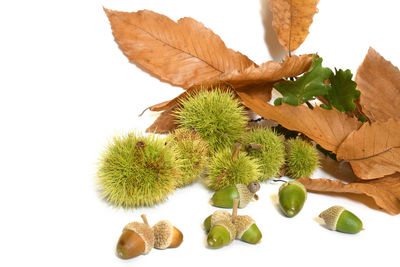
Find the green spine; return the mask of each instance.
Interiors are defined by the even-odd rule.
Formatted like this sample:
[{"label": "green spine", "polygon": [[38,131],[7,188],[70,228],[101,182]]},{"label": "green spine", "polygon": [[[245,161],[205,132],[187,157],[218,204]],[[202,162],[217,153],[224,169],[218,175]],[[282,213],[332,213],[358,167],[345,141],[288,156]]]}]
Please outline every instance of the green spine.
[{"label": "green spine", "polygon": [[247,118],[243,107],[234,97],[234,93],[227,91],[223,91],[217,88],[211,91],[204,90],[194,94],[189,94],[186,99],[181,100],[180,105],[176,112],[177,124],[182,128],[195,130],[209,145],[212,151],[216,151],[222,148],[230,147],[236,142],[242,139],[244,133],[247,125]]},{"label": "green spine", "polygon": [[179,162],[176,161],[176,157],[174,151],[165,146],[165,140],[152,135],[147,137],[131,133],[126,136],[116,136],[103,153],[100,160],[97,174],[98,178],[98,185],[101,191],[103,198],[108,202],[118,207],[132,208],[144,206],[150,206],[163,201],[175,190],[175,181],[179,174]]},{"label": "green spine", "polygon": [[[276,134],[276,132],[270,129],[266,128],[255,128],[248,133],[246,137],[246,142],[248,154],[253,157],[258,159],[260,163],[260,168],[262,175],[259,181],[264,181],[271,178],[278,176],[281,168],[284,164],[286,155],[285,151],[284,138]],[[250,144],[254,144],[261,146],[257,148],[252,148]]]}]

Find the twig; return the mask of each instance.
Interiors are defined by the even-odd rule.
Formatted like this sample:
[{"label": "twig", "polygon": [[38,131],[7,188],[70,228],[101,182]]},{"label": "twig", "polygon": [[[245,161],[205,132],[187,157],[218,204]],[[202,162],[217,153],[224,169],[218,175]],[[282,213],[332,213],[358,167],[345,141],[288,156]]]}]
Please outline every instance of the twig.
[{"label": "twig", "polygon": [[221,174],[217,179],[216,184],[220,184],[219,183],[225,175],[227,171],[228,170],[224,169]]},{"label": "twig", "polygon": [[237,158],[242,144],[240,143],[236,143],[235,145],[235,149],[233,154],[232,157],[232,161],[236,160],[236,158]]},{"label": "twig", "polygon": [[310,108],[312,111],[314,108],[314,106],[308,101],[305,102],[309,109]]},{"label": "twig", "polygon": [[262,150],[262,146],[261,145],[254,142],[250,142],[252,143],[249,143],[248,147],[251,149]]},{"label": "twig", "polygon": [[140,117],[146,112],[144,111],[146,111],[150,109],[150,107],[149,107],[145,109],[137,116]]},{"label": "twig", "polygon": [[232,212],[232,222],[234,222],[237,216],[237,212],[239,200],[239,198],[235,198],[234,200]]},{"label": "twig", "polygon": [[146,224],[148,226],[150,226],[148,222],[147,218],[145,214],[142,214],[141,217],[145,225]]}]

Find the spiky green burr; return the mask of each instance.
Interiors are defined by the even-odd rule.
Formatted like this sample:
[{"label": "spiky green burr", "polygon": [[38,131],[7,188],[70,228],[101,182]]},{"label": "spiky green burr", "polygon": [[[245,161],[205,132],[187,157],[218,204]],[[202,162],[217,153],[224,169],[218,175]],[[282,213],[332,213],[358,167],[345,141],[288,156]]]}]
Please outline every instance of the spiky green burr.
[{"label": "spiky green burr", "polygon": [[201,91],[194,95],[190,95],[185,99],[181,100],[181,104],[176,113],[177,123],[181,128],[192,129],[198,132],[201,137],[208,143],[212,151],[216,151],[223,148],[229,147],[242,138],[246,128],[248,119],[245,114],[244,108],[240,104],[234,97],[232,92],[217,89],[210,91]]},{"label": "spiky green burr", "polygon": [[208,167],[207,177],[205,179],[205,183],[208,188],[214,191],[220,190],[230,186],[235,186],[238,184],[242,184],[246,185],[253,181],[257,181],[260,176],[259,165],[258,160],[248,156],[246,152],[238,151],[241,147],[236,146],[236,149],[226,148],[214,154]]},{"label": "spiky green burr", "polygon": [[255,128],[248,132],[245,139],[246,148],[249,155],[253,157],[258,159],[260,163],[260,168],[262,175],[259,180],[262,181],[278,176],[281,168],[285,162],[285,155],[286,155],[284,142],[284,138],[276,133],[276,132],[268,128]]},{"label": "spiky green burr", "polygon": [[180,162],[180,168],[181,174],[177,181],[176,187],[183,187],[192,183],[197,180],[200,175],[205,169],[207,165],[208,161],[208,155],[209,151],[207,143],[203,140],[197,132],[189,129],[180,128],[176,130],[167,137],[166,141],[168,146],[175,150],[177,158]]},{"label": "spiky green burr", "polygon": [[299,138],[291,139],[287,140],[288,151],[287,156],[287,169],[288,167],[287,175],[292,178],[296,178],[307,177],[311,175],[315,171],[319,165],[319,159],[317,150],[310,143]]},{"label": "spiky green burr", "polygon": [[133,133],[123,136],[118,136],[114,138],[103,153],[99,162],[98,177],[98,184],[102,192],[103,198],[108,202],[118,207],[133,208],[143,206],[151,206],[166,199],[169,194],[173,192],[177,178],[179,174],[179,163],[176,159],[175,152],[165,145],[165,139],[151,135],[147,137]]}]

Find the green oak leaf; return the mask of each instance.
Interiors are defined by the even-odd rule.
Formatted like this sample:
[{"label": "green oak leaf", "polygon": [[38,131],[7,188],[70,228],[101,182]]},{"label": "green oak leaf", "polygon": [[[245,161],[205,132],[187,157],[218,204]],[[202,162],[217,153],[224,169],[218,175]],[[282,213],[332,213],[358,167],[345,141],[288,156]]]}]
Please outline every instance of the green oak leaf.
[{"label": "green oak leaf", "polygon": [[332,71],[328,68],[322,67],[322,58],[314,58],[313,63],[309,72],[305,73],[295,81],[285,80],[274,84],[274,88],[280,92],[283,97],[275,100],[275,105],[279,105],[283,102],[292,105],[297,106],[302,104],[310,100],[314,100],[316,96],[322,96],[327,95],[331,88],[330,84],[325,84],[324,81],[328,79],[332,75]]},{"label": "green oak leaf", "polygon": [[353,102],[360,97],[361,92],[356,89],[357,84],[352,79],[352,74],[350,70],[346,70],[338,69],[340,70],[335,69],[335,74],[332,73],[330,80],[332,89],[324,97],[328,102],[328,106],[322,106],[325,108],[331,109],[333,105],[333,107],[342,112],[352,112],[355,110],[356,104]]}]

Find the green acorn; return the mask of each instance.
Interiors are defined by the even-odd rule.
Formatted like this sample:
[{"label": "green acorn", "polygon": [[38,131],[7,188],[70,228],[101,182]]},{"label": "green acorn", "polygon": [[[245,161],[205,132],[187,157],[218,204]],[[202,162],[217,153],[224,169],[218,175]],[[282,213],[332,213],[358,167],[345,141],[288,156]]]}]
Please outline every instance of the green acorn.
[{"label": "green acorn", "polygon": [[319,217],[323,219],[328,229],[342,232],[347,233],[355,234],[359,232],[363,229],[363,225],[361,220],[355,215],[343,207],[339,206],[334,206],[322,212]]},{"label": "green acorn", "polygon": [[228,148],[222,150],[215,153],[211,160],[210,164],[208,167],[207,177],[205,179],[205,183],[208,188],[215,191],[223,189],[230,186],[234,186],[238,184],[248,184],[253,181],[257,181],[260,176],[259,165],[258,160],[249,156],[244,152],[240,150],[240,145],[238,142],[233,150]]},{"label": "green acorn", "polygon": [[212,215],[210,215],[204,220],[203,224],[204,228],[207,233],[210,231],[211,227],[211,221]]},{"label": "green acorn", "polygon": [[[231,216],[228,212],[219,210],[212,214],[209,220],[208,219],[209,224],[204,225],[207,231],[207,227],[209,230],[207,238],[207,242],[210,247],[215,248],[219,248],[228,245],[235,239],[236,235],[236,231],[235,227],[232,222]],[[207,222],[208,217],[205,221]]]},{"label": "green acorn", "polygon": [[195,182],[200,175],[205,169],[208,163],[208,156],[209,152],[208,145],[200,136],[197,132],[189,129],[177,129],[167,137],[166,141],[167,145],[176,151],[177,158],[180,162],[180,168],[181,174],[177,181],[176,187],[183,187],[192,183]]},{"label": "green acorn", "polygon": [[250,201],[255,197],[255,193],[259,190],[260,186],[259,182],[253,181],[248,186],[241,184],[239,184],[222,189],[214,193],[214,194],[210,200],[210,204],[217,207],[228,208],[232,208],[234,203],[234,199],[239,198],[239,208],[243,208],[247,206]]},{"label": "green acorn", "polygon": [[307,192],[303,184],[299,182],[295,181],[291,181],[283,184],[279,189],[279,203],[282,210],[284,214],[288,217],[293,217],[299,213],[303,206],[307,197]]},{"label": "green acorn", "polygon": [[236,238],[248,243],[255,244],[259,242],[262,237],[262,235],[254,220],[249,216],[246,215],[242,216],[238,216],[237,213],[239,199],[237,197],[234,201],[232,213],[232,221],[234,224],[236,231]]},{"label": "green acorn", "polygon": [[310,143],[299,138],[287,140],[288,149],[287,158],[287,168],[288,170],[287,175],[292,178],[296,178],[307,177],[311,175],[319,166],[319,161],[318,152]]},{"label": "green acorn", "polygon": [[252,244],[256,244],[257,243],[261,240],[262,236],[262,234],[257,226],[255,222],[250,216],[244,215],[240,216],[240,215],[233,220],[236,230],[236,238],[248,243]]},{"label": "green acorn", "polygon": [[165,200],[169,194],[175,190],[177,177],[179,177],[179,172],[180,163],[176,158],[175,151],[165,145],[165,139],[152,135],[146,137],[135,133],[131,133],[126,136],[119,137],[115,137],[102,155],[99,165],[97,176],[102,195],[105,200],[118,207],[132,208],[144,206],[151,206]]},{"label": "green acorn", "polygon": [[189,94],[186,98],[181,100],[180,105],[176,112],[177,124],[182,128],[193,129],[209,144],[211,151],[216,151],[223,148],[228,148],[241,139],[245,131],[247,124],[247,117],[243,106],[234,98],[234,94],[229,91],[224,91],[217,88],[211,91],[204,90],[195,94]]},{"label": "green acorn", "polygon": [[205,219],[204,222],[204,227],[207,233],[210,231],[212,221],[214,224],[216,221],[225,220],[231,220],[231,214],[229,214],[229,212],[222,210],[218,210],[216,211]]},{"label": "green acorn", "polygon": [[276,177],[279,175],[282,166],[285,162],[286,151],[285,153],[284,137],[280,136],[274,131],[269,128],[260,128],[255,128],[248,132],[246,136],[245,141],[247,145],[247,151],[249,155],[259,160],[260,166],[261,176],[260,181],[264,181],[271,178]]}]

